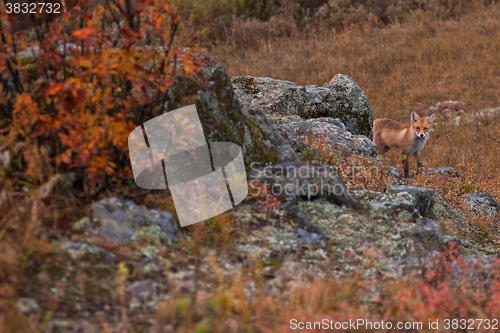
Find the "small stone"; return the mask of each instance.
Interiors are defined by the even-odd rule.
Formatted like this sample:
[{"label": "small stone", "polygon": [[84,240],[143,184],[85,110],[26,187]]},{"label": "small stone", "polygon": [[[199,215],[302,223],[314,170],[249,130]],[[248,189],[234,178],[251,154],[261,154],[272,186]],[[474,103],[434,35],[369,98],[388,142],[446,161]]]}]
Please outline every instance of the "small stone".
[{"label": "small stone", "polygon": [[389,173],[393,178],[397,180],[401,180],[403,178],[403,174],[396,168],[397,167],[391,166],[389,172]]},{"label": "small stone", "polygon": [[496,214],[500,212],[500,205],[498,201],[494,197],[494,196],[489,193],[484,193],[479,191],[473,192],[475,193],[465,195],[464,197],[467,201],[471,210],[487,215],[492,215]]},{"label": "small stone", "polygon": [[449,252],[451,248],[451,245],[454,244],[454,249],[458,249],[460,251],[462,250],[462,246],[461,241],[457,236],[445,235],[443,238],[441,245],[441,251],[444,252]]},{"label": "small stone", "polygon": [[458,177],[458,175],[459,175],[457,170],[451,167],[443,166],[444,167],[434,168],[428,168],[427,171],[428,174],[438,174],[443,175],[441,174],[446,174],[450,175],[454,177]]},{"label": "small stone", "polygon": [[294,233],[295,236],[299,239],[310,245],[315,243],[320,240],[320,236],[318,234],[314,233],[310,233],[305,230],[301,228],[298,228]]},{"label": "small stone", "polygon": [[20,311],[27,316],[35,313],[40,309],[38,304],[35,299],[31,298],[22,297],[20,298],[19,298],[16,304],[19,310]]},{"label": "small stone", "polygon": [[408,193],[416,199],[416,207],[421,216],[425,216],[431,209],[434,203],[435,190],[431,188],[424,188],[412,186],[398,185],[392,185],[387,188],[386,192],[389,194]]},{"label": "small stone", "polygon": [[88,209],[88,220],[83,219],[79,221],[75,227],[76,230],[82,230],[88,235],[97,235],[112,243],[122,243],[127,244],[141,236],[136,233],[142,234],[145,228],[152,226],[157,226],[161,234],[158,239],[165,238],[174,241],[177,239],[176,234],[179,228],[171,213],[153,209],[149,210],[139,207],[135,202],[114,197],[109,197],[94,203]]},{"label": "small stone", "polygon": [[72,260],[79,261],[86,259],[90,259],[94,258],[98,260],[104,260],[108,261],[112,263],[116,263],[116,256],[112,253],[105,250],[101,248],[84,243],[74,242],[67,241],[61,245],[61,250],[67,253]]}]

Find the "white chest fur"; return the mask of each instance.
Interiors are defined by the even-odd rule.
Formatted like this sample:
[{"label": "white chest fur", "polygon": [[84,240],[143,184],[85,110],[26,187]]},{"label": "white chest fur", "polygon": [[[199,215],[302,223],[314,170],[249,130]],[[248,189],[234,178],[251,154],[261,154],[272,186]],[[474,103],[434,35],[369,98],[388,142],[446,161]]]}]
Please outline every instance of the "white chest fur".
[{"label": "white chest fur", "polygon": [[410,155],[422,149],[427,139],[428,135],[427,134],[425,138],[416,137],[415,135],[414,140],[412,146],[410,146],[408,153],[408,155]]}]

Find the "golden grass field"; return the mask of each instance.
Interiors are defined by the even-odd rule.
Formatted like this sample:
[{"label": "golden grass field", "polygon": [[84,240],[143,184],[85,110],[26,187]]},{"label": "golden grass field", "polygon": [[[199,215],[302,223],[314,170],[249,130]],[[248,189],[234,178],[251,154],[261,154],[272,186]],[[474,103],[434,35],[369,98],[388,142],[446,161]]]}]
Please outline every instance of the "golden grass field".
[{"label": "golden grass field", "polygon": [[[226,67],[230,75],[264,76],[291,81],[301,85],[315,84],[320,85],[327,82],[338,72],[351,76],[366,93],[371,103],[375,118],[385,117],[408,123],[411,111],[420,112],[441,101],[460,100],[467,104],[467,112],[472,113],[477,110],[500,106],[500,44],[496,42],[500,39],[500,6],[484,11],[479,11],[463,17],[457,21],[437,21],[417,12],[408,23],[382,28],[348,29],[340,33],[320,32],[291,39],[274,39],[262,42],[252,49],[222,45],[204,51]],[[430,140],[422,155],[428,166],[456,165],[464,162],[475,169],[481,175],[495,174],[500,166],[499,133],[498,123],[486,124],[480,122],[471,127],[442,123]]]}]

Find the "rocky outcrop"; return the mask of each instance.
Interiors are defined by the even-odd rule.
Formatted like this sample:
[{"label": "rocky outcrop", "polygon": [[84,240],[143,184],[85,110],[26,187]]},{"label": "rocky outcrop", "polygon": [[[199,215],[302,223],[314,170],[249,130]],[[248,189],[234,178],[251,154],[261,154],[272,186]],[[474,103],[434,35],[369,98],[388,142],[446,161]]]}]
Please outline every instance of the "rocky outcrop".
[{"label": "rocky outcrop", "polygon": [[165,111],[169,111],[190,105],[195,103],[203,129],[207,141],[232,142],[242,147],[242,151],[247,169],[253,162],[266,163],[275,163],[295,158],[290,146],[286,145],[282,138],[276,136],[270,131],[265,132],[260,125],[267,126],[265,120],[259,119],[242,110],[241,104],[234,92],[231,80],[224,68],[212,62],[207,60],[201,70],[207,81],[203,87],[198,83],[190,79],[180,76],[176,78],[176,82],[168,91],[165,102]]},{"label": "rocky outcrop", "polygon": [[81,242],[66,242],[61,245],[62,251],[68,254],[69,258],[75,261],[81,261],[108,262],[116,265],[116,256],[112,253],[105,250],[104,249]]},{"label": "rocky outcrop", "polygon": [[500,204],[491,194],[478,191],[470,194],[465,195],[464,197],[467,201],[470,209],[476,213],[480,213],[484,215],[494,215],[500,213]]},{"label": "rocky outcrop", "polygon": [[440,221],[443,227],[453,233],[458,233],[463,230],[467,229],[469,225],[467,218],[463,213],[452,206],[440,195],[436,194],[434,198],[434,203],[431,210],[430,214],[434,217],[435,220]]},{"label": "rocky outcrop", "polygon": [[300,150],[296,147],[306,148],[305,144],[292,140],[291,137],[286,135],[286,133],[280,132],[268,118],[261,109],[251,108],[242,112],[245,113],[245,112],[252,116],[254,122],[267,137],[269,139],[263,142],[273,147],[278,151],[279,155],[284,162],[297,161],[297,156],[296,152]]},{"label": "rocky outcrop", "polygon": [[171,213],[155,209],[145,210],[132,201],[113,197],[109,197],[101,200],[92,204],[88,210],[88,216],[83,218],[73,226],[73,230],[85,233],[88,236],[97,236],[109,243],[120,243],[127,244],[133,241],[143,239],[147,239],[154,244],[159,244],[172,242],[177,240],[176,234],[179,229],[177,222],[173,217]]},{"label": "rocky outcrop", "polygon": [[[283,137],[290,137],[306,144],[311,140],[323,136],[323,142],[331,152],[342,157],[357,155],[374,158],[378,155],[378,151],[376,145],[364,135],[354,135],[346,129],[346,127],[339,118],[334,119],[327,117],[322,118],[310,119],[301,119],[277,126]],[[292,146],[298,150],[303,147],[299,145],[292,145]]]},{"label": "rocky outcrop", "polygon": [[[424,188],[409,188],[385,193],[367,190],[353,190],[350,195],[365,209],[353,209],[347,205],[342,205],[324,198],[313,197],[309,199],[305,196],[299,198],[294,204],[284,203],[275,215],[269,219],[262,212],[266,210],[257,202],[247,201],[235,208],[233,215],[243,229],[249,225],[250,237],[239,239],[241,255],[245,257],[250,256],[250,251],[256,251],[257,244],[267,243],[268,247],[259,247],[259,254],[264,260],[292,255],[296,262],[306,257],[309,263],[329,263],[334,266],[335,275],[346,276],[355,269],[367,276],[376,275],[381,266],[388,261],[400,263],[426,256],[429,252],[446,250],[451,237],[442,233],[440,222],[421,216],[421,202],[431,202],[432,191]],[[285,173],[281,178],[281,184],[287,184],[286,178],[293,176]],[[300,252],[302,247],[307,249],[305,253]],[[268,182],[270,190],[273,183]],[[269,178],[273,178],[271,171]],[[421,198],[418,193],[424,194]]]},{"label": "rocky outcrop", "polygon": [[278,125],[302,119],[319,118],[323,117],[338,118],[345,124],[347,131],[357,135],[364,135],[371,138],[372,134],[373,113],[367,97],[361,88],[348,76],[338,73],[332,80],[321,87],[314,85],[303,87],[290,82],[268,78],[246,77],[233,77],[232,82],[236,95],[245,109],[252,108],[260,108],[274,124]]}]

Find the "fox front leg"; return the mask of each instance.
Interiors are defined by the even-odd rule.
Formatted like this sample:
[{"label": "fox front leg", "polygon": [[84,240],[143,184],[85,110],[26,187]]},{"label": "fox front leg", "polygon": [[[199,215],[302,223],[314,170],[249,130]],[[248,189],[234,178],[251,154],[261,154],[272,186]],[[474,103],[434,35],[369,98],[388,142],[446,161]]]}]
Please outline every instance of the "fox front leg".
[{"label": "fox front leg", "polygon": [[407,155],[405,153],[404,158],[402,162],[404,169],[404,174],[405,178],[409,178],[409,164]]},{"label": "fox front leg", "polygon": [[422,167],[422,162],[419,155],[419,152],[418,151],[413,154],[413,155],[417,163],[417,171],[421,171],[420,170]]}]

